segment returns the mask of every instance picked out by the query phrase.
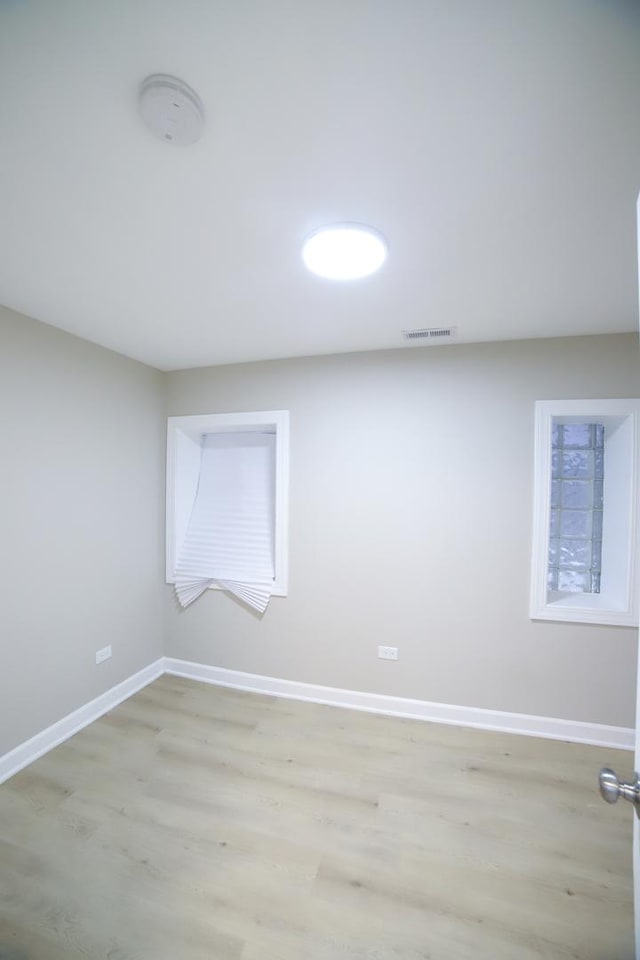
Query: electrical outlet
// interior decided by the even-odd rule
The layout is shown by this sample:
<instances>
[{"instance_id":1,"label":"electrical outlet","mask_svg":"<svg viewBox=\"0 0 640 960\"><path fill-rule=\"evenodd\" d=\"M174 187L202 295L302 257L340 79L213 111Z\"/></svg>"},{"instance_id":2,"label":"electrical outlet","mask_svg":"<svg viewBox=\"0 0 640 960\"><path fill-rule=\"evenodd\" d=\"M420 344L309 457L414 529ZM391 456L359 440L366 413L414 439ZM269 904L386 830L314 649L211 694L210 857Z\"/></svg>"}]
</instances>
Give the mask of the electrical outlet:
<instances>
[{"instance_id":1,"label":"electrical outlet","mask_svg":"<svg viewBox=\"0 0 640 960\"><path fill-rule=\"evenodd\" d=\"M97 651L96 652L96 664L99 664L111 658L112 656L112 650L111 645L109 645Z\"/></svg>"},{"instance_id":2,"label":"electrical outlet","mask_svg":"<svg viewBox=\"0 0 640 960\"><path fill-rule=\"evenodd\" d=\"M378 646L378 658L383 659L397 661L398 659L398 648L390 646Z\"/></svg>"}]
</instances>

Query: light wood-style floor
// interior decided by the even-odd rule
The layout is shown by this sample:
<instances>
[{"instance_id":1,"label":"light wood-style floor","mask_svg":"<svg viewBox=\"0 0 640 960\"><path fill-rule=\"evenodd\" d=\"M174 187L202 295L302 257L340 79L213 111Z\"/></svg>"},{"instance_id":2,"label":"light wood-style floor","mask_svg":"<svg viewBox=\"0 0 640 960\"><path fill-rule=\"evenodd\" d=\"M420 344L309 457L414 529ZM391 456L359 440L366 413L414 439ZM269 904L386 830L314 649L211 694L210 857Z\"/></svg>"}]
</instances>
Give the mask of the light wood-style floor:
<instances>
[{"instance_id":1,"label":"light wood-style floor","mask_svg":"<svg viewBox=\"0 0 640 960\"><path fill-rule=\"evenodd\" d=\"M345 960L528 960L532 959L627 960L632 959L631 806L610 808L599 799L595 785L598 768L606 762L630 773L631 754L561 743L403 720L237 692L165 676L0 787L0 960Z\"/></svg>"}]
</instances>

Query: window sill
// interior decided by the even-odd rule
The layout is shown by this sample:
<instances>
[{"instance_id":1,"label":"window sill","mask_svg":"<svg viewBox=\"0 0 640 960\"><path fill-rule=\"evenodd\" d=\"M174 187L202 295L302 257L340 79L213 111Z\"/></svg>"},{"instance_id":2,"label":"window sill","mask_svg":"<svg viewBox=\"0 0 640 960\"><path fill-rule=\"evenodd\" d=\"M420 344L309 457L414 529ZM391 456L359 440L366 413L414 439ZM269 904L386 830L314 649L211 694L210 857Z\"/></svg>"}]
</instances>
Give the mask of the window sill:
<instances>
[{"instance_id":1,"label":"window sill","mask_svg":"<svg viewBox=\"0 0 640 960\"><path fill-rule=\"evenodd\" d=\"M550 620L618 626L636 626L638 621L633 612L613 596L605 594L592 594L553 592L548 595L547 602L531 613L531 620Z\"/></svg>"}]
</instances>

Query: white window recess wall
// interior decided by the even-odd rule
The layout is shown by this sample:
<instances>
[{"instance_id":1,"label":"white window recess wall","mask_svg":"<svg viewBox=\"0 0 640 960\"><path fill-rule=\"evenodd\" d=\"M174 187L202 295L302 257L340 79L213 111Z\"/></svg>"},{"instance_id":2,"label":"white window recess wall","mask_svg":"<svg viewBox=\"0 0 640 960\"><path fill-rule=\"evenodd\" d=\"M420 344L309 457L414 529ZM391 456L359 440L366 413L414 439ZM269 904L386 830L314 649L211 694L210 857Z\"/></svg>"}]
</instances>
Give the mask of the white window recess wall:
<instances>
[{"instance_id":1,"label":"white window recess wall","mask_svg":"<svg viewBox=\"0 0 640 960\"><path fill-rule=\"evenodd\" d=\"M582 400L540 401L536 404L534 516L531 603L531 618L538 619L629 626L638 625L638 575L640 568L638 525L638 453L640 445L640 399L620 399L616 400Z\"/></svg>"},{"instance_id":2,"label":"white window recess wall","mask_svg":"<svg viewBox=\"0 0 640 960\"><path fill-rule=\"evenodd\" d=\"M285 596L287 592L288 450L288 411L270 411L253 413L199 415L169 418L167 442L167 488L166 581L174 584L179 602L185 607L209 588L227 590L252 608L264 612L271 596Z\"/></svg>"}]
</instances>

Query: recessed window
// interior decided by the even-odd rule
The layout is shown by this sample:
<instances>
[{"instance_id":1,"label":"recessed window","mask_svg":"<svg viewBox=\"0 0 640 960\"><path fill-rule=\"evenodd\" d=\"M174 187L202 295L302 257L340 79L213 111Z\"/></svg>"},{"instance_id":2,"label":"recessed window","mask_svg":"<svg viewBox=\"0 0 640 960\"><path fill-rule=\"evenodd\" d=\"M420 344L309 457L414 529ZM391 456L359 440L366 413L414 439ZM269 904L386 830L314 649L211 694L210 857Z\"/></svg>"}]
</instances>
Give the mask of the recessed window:
<instances>
[{"instance_id":1,"label":"recessed window","mask_svg":"<svg viewBox=\"0 0 640 960\"><path fill-rule=\"evenodd\" d=\"M535 619L547 619L634 626L638 621L638 590L635 582L638 573L637 500L637 470L640 401L635 400L541 401L536 404L536 437L531 617Z\"/></svg>"},{"instance_id":2,"label":"recessed window","mask_svg":"<svg viewBox=\"0 0 640 960\"><path fill-rule=\"evenodd\" d=\"M288 430L288 411L170 417L168 421L167 456L167 503L166 572L167 582L175 584L179 602L185 607L208 588L226 590L254 609L264 611L271 596L284 596L287 592Z\"/></svg>"}]
</instances>

